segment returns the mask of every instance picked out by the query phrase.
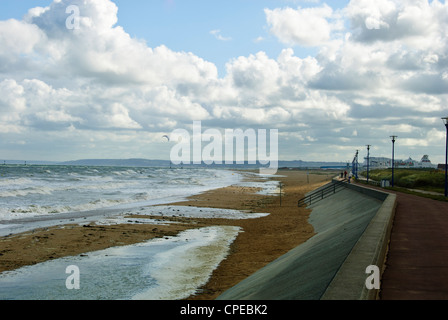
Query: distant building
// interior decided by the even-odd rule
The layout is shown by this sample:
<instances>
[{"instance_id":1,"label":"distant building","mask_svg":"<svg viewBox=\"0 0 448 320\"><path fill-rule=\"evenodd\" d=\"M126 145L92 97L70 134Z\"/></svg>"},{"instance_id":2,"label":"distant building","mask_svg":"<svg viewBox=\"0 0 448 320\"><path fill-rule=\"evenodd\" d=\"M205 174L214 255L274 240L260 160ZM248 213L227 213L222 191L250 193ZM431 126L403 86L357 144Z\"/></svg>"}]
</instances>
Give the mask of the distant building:
<instances>
[{"instance_id":1,"label":"distant building","mask_svg":"<svg viewBox=\"0 0 448 320\"><path fill-rule=\"evenodd\" d=\"M440 170L445 170L446 166L445 164L438 164L437 168Z\"/></svg>"},{"instance_id":2,"label":"distant building","mask_svg":"<svg viewBox=\"0 0 448 320\"><path fill-rule=\"evenodd\" d=\"M420 161L415 160L410 157L406 160L402 160L394 159L394 167L397 168L437 168L437 165L431 163L428 155L424 155ZM392 159L384 157L369 157L369 168L373 169L386 168L392 168ZM363 167L367 167L367 158L364 159Z\"/></svg>"},{"instance_id":3,"label":"distant building","mask_svg":"<svg viewBox=\"0 0 448 320\"><path fill-rule=\"evenodd\" d=\"M429 156L428 155L424 155L421 160L421 163L424 168L427 164L428 167L434 167L435 169L435 165L433 165L429 159Z\"/></svg>"}]
</instances>

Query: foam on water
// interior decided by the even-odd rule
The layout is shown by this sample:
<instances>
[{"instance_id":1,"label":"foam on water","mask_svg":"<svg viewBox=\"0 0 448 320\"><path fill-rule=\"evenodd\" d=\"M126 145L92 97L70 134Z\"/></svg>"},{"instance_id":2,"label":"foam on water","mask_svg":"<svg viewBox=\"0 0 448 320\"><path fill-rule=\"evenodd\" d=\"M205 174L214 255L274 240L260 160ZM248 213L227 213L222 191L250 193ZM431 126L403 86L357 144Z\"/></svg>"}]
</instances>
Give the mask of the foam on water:
<instances>
[{"instance_id":1,"label":"foam on water","mask_svg":"<svg viewBox=\"0 0 448 320\"><path fill-rule=\"evenodd\" d=\"M146 242L131 246L115 247L82 255L53 260L0 274L0 300L45 300L49 299L68 300L100 300L129 299L179 299L186 298L207 282L213 271L227 254L229 246L235 238L239 232L239 228L228 226L222 227L210 227L184 231L177 236L151 240ZM77 266L80 271L80 290L69 290L66 286L67 277L66 268L73 265Z\"/></svg>"},{"instance_id":2,"label":"foam on water","mask_svg":"<svg viewBox=\"0 0 448 320\"><path fill-rule=\"evenodd\" d=\"M0 181L0 221L28 218L35 216L54 215L71 212L79 212L116 207L128 208L133 206L150 205L166 202L180 201L189 196L212 189L224 187L240 181L240 174L226 170L212 169L186 169L146 168L105 167L39 166L4 166L2 170L2 177Z\"/></svg>"},{"instance_id":3,"label":"foam on water","mask_svg":"<svg viewBox=\"0 0 448 320\"><path fill-rule=\"evenodd\" d=\"M190 230L184 233L179 241L183 241L185 244L177 246L170 250L162 251L156 255L153 263L147 265L147 275L156 280L156 285L143 290L131 298L136 299L149 299L153 300L162 299L182 299L194 294L199 287L206 284L213 271L227 255L229 246L233 241L239 232L239 228L228 226L222 227L212 227L200 229Z\"/></svg>"},{"instance_id":4,"label":"foam on water","mask_svg":"<svg viewBox=\"0 0 448 320\"><path fill-rule=\"evenodd\" d=\"M153 206L144 208L134 213L140 215L146 215L166 217L177 217L200 218L211 218L234 219L234 220L241 219L252 219L264 217L270 214L268 213L255 213L242 211L238 210L215 208L200 207L188 206L180 206L165 205L161 206Z\"/></svg>"}]
</instances>

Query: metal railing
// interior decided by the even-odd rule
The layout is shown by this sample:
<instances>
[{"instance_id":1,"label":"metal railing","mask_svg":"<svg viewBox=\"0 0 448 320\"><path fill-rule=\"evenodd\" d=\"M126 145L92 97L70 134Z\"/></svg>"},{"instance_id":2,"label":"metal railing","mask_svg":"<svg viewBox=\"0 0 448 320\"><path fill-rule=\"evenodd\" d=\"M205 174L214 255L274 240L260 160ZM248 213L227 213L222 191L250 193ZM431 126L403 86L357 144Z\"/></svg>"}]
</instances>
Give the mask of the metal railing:
<instances>
[{"instance_id":1,"label":"metal railing","mask_svg":"<svg viewBox=\"0 0 448 320\"><path fill-rule=\"evenodd\" d=\"M331 184L327 186L320 189L316 190L298 201L298 205L299 207L313 204L333 194L346 187L346 182L344 182L345 180L341 181L333 180Z\"/></svg>"}]
</instances>

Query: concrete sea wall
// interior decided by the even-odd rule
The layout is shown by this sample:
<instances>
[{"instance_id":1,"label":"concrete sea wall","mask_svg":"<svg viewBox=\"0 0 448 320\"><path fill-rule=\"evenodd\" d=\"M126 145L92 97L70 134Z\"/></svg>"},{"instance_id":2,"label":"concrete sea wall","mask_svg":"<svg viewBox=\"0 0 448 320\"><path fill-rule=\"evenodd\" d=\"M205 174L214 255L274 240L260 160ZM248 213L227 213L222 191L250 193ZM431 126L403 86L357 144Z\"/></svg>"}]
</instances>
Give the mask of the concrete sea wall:
<instances>
[{"instance_id":1,"label":"concrete sea wall","mask_svg":"<svg viewBox=\"0 0 448 320\"><path fill-rule=\"evenodd\" d=\"M299 300L344 299L354 300L363 299L375 299L378 293L376 289L367 289L365 282L368 276L365 269L371 265L378 266L382 271L387 248L394 213L396 199L394 195L362 187L358 185L350 184L341 191L310 206L312 210L309 219L317 234L310 239L264 267L218 297L223 300Z\"/></svg>"}]
</instances>

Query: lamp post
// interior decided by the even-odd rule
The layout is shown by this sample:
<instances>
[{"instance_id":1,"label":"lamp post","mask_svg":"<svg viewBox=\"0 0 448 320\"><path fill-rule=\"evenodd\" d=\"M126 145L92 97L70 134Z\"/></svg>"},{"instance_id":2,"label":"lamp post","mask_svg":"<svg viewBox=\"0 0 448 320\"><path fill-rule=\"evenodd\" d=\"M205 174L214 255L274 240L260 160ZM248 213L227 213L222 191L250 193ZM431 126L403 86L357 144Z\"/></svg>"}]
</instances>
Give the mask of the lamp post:
<instances>
[{"instance_id":1,"label":"lamp post","mask_svg":"<svg viewBox=\"0 0 448 320\"><path fill-rule=\"evenodd\" d=\"M396 140L397 136L390 136L390 137L392 140L392 178L391 185L393 188L394 184L394 144Z\"/></svg>"},{"instance_id":2,"label":"lamp post","mask_svg":"<svg viewBox=\"0 0 448 320\"><path fill-rule=\"evenodd\" d=\"M448 117L443 117L442 119L445 125L446 129L446 141L445 160L445 197L448 197L448 170L447 166L448 158Z\"/></svg>"},{"instance_id":3,"label":"lamp post","mask_svg":"<svg viewBox=\"0 0 448 320\"><path fill-rule=\"evenodd\" d=\"M370 164L369 155L370 146L372 145L367 145L367 152L368 150L367 157L367 185L369 182L369 162Z\"/></svg>"}]
</instances>

